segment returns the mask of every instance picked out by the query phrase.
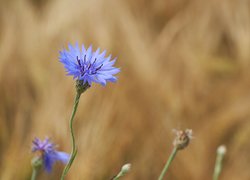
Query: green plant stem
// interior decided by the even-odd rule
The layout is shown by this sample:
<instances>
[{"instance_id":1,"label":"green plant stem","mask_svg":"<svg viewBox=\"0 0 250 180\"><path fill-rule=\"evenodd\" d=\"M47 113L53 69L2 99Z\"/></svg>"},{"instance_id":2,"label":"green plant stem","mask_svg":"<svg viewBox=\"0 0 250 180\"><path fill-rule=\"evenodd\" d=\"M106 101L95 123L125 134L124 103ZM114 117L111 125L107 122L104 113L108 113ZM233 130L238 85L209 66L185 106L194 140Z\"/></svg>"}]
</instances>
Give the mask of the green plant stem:
<instances>
[{"instance_id":1,"label":"green plant stem","mask_svg":"<svg viewBox=\"0 0 250 180\"><path fill-rule=\"evenodd\" d=\"M61 179L61 180L65 180L64 179L70 168L77 154L77 150L75 141L73 125L73 121L75 116L75 114L77 110L81 94L82 93L77 93L75 97L74 105L70 121L69 123L71 135L72 146L72 150L69 162L68 163L65 167L62 174Z\"/></svg>"},{"instance_id":2,"label":"green plant stem","mask_svg":"<svg viewBox=\"0 0 250 180\"><path fill-rule=\"evenodd\" d=\"M122 178L123 174L122 172L118 172L120 173L111 180L119 180L120 178L121 176Z\"/></svg>"},{"instance_id":3,"label":"green plant stem","mask_svg":"<svg viewBox=\"0 0 250 180\"><path fill-rule=\"evenodd\" d=\"M222 166L222 162L224 155L225 154L217 153L216 161L215 166L213 177L213 180L218 180L219 178L220 172L221 174Z\"/></svg>"},{"instance_id":4,"label":"green plant stem","mask_svg":"<svg viewBox=\"0 0 250 180\"><path fill-rule=\"evenodd\" d=\"M177 147L173 147L175 148L173 149L171 154L169 158L168 159L168 160L165 165L158 179L159 180L163 180L163 178L167 171L171 163L175 157L177 153L178 149Z\"/></svg>"},{"instance_id":5,"label":"green plant stem","mask_svg":"<svg viewBox=\"0 0 250 180\"><path fill-rule=\"evenodd\" d=\"M38 169L37 168L33 168L31 179L32 180L36 180L36 178L38 174Z\"/></svg>"}]
</instances>

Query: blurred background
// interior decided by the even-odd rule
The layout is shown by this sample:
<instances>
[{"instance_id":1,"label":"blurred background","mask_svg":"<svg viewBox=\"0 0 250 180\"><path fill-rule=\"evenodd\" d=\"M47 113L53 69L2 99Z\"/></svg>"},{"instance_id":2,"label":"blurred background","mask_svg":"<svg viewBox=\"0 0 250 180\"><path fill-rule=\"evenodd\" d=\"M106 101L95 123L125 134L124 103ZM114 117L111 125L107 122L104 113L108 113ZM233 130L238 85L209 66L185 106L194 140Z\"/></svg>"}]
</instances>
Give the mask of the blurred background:
<instances>
[{"instance_id":1,"label":"blurred background","mask_svg":"<svg viewBox=\"0 0 250 180\"><path fill-rule=\"evenodd\" d=\"M217 146L225 143L228 151L221 176L221 180L250 180L250 144L249 140L250 130L250 0L157 0L153 1L145 0L84 0L12 0L8 1L0 0L0 180L30 179L32 169L30 163L32 157L31 142L34 137L44 138L48 135L58 146L58 150L70 152L71 147L68 123L72 109L75 92L73 79L67 76L63 67L58 61L59 51L70 43L77 42L86 46L93 45L94 49L99 47L118 59L116 66L121 68L118 82L114 84L109 83L106 87L94 85L82 95L74 124L79 152L75 162L66 179L75 180L89 179L98 180L109 179L119 172L121 166L128 162L132 164L132 171L123 179L152 180L157 179L172 148L173 134L171 129L193 129L194 138L189 146L178 154L165 179L184 180L208 180L212 178ZM51 174L41 173L38 179L58 180L64 165L57 164Z\"/></svg>"}]
</instances>

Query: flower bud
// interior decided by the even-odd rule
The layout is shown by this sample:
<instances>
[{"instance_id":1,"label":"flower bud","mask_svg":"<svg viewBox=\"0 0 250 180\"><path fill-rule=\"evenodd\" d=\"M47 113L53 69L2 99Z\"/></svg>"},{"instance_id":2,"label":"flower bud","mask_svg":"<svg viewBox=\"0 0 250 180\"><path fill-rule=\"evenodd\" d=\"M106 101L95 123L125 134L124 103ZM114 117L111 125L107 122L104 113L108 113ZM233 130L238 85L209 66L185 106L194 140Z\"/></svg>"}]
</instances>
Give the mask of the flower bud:
<instances>
[{"instance_id":1,"label":"flower bud","mask_svg":"<svg viewBox=\"0 0 250 180\"><path fill-rule=\"evenodd\" d=\"M217 153L223 155L225 154L227 150L225 145L220 145L217 149Z\"/></svg>"},{"instance_id":2,"label":"flower bud","mask_svg":"<svg viewBox=\"0 0 250 180\"><path fill-rule=\"evenodd\" d=\"M124 175L125 174L129 172L131 168L131 164L128 163L128 164L123 165L121 169L121 171Z\"/></svg>"},{"instance_id":3,"label":"flower bud","mask_svg":"<svg viewBox=\"0 0 250 180\"><path fill-rule=\"evenodd\" d=\"M34 169L40 169L41 168L43 164L43 160L41 156L36 156L31 160L31 164Z\"/></svg>"}]
</instances>

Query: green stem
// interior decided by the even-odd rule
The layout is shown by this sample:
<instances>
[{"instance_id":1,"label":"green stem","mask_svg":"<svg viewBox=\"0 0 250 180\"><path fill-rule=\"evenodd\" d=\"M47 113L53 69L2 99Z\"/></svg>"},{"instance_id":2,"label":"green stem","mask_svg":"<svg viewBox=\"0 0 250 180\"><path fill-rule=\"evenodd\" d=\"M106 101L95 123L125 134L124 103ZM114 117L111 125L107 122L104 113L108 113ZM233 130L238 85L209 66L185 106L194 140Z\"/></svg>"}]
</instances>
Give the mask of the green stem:
<instances>
[{"instance_id":1,"label":"green stem","mask_svg":"<svg viewBox=\"0 0 250 180\"><path fill-rule=\"evenodd\" d=\"M225 153L224 151L224 153L218 152L217 153L217 154L215 166L213 177L213 180L218 180L219 178L220 172L221 174L222 166L222 161L224 157Z\"/></svg>"},{"instance_id":2,"label":"green stem","mask_svg":"<svg viewBox=\"0 0 250 180\"><path fill-rule=\"evenodd\" d=\"M36 178L38 174L38 169L37 168L33 168L32 177L31 175L31 180L36 180Z\"/></svg>"},{"instance_id":3,"label":"green stem","mask_svg":"<svg viewBox=\"0 0 250 180\"><path fill-rule=\"evenodd\" d=\"M119 180L121 176L122 177L123 176L122 172L118 172L120 173L111 180Z\"/></svg>"},{"instance_id":4,"label":"green stem","mask_svg":"<svg viewBox=\"0 0 250 180\"><path fill-rule=\"evenodd\" d=\"M178 149L177 147L173 147L175 148L173 149L171 154L169 158L162 171L158 179L159 180L163 180L163 178L167 171L171 163L175 157L177 153Z\"/></svg>"},{"instance_id":5,"label":"green stem","mask_svg":"<svg viewBox=\"0 0 250 180\"><path fill-rule=\"evenodd\" d=\"M61 179L61 180L65 180L64 179L70 168L77 154L77 150L75 141L73 125L73 121L75 116L75 112L76 113L80 98L81 94L82 93L77 93L75 97L74 105L70 121L69 123L71 135L72 146L72 150L69 162L68 163L65 167L62 174Z\"/></svg>"}]
</instances>

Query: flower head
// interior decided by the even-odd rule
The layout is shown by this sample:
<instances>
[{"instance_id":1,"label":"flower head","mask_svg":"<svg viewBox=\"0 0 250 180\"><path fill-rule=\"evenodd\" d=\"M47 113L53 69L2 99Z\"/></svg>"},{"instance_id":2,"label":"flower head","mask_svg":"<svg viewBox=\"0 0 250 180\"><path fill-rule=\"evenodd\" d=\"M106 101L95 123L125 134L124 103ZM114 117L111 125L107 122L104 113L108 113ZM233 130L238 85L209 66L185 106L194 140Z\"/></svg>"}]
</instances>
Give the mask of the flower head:
<instances>
[{"instance_id":1,"label":"flower head","mask_svg":"<svg viewBox=\"0 0 250 180\"><path fill-rule=\"evenodd\" d=\"M43 141L37 138L35 138L32 143L33 143L32 148L32 152L37 152L38 157L37 155L36 159L42 161L42 164L47 172L51 172L53 165L56 161L59 161L65 164L69 161L70 156L68 153L62 152L56 150L56 145L51 142L49 138L47 138L44 140Z\"/></svg>"},{"instance_id":2,"label":"flower head","mask_svg":"<svg viewBox=\"0 0 250 180\"><path fill-rule=\"evenodd\" d=\"M118 80L117 79L114 75L121 71L119 70L121 69L113 67L114 63L115 63L116 59L111 60L111 55L105 58L106 52L107 51L103 51L101 54L99 48L95 51L96 52L92 51L92 46L91 46L87 49L86 50L83 44L81 50L78 45L76 43L75 47L69 44L69 50L64 50L60 51L60 55L59 60L63 63L65 68L68 73L67 75L72 75L74 79L80 80L83 81L83 84L87 83L91 86L92 82L98 83L102 85L106 85L107 81L111 82L115 82Z\"/></svg>"},{"instance_id":3,"label":"flower head","mask_svg":"<svg viewBox=\"0 0 250 180\"><path fill-rule=\"evenodd\" d=\"M192 130L193 129L179 130L174 129L173 131L176 135L176 136L173 142L174 147L175 147L179 150L181 150L185 148L189 145L190 140L193 138L192 133L193 135Z\"/></svg>"}]
</instances>

